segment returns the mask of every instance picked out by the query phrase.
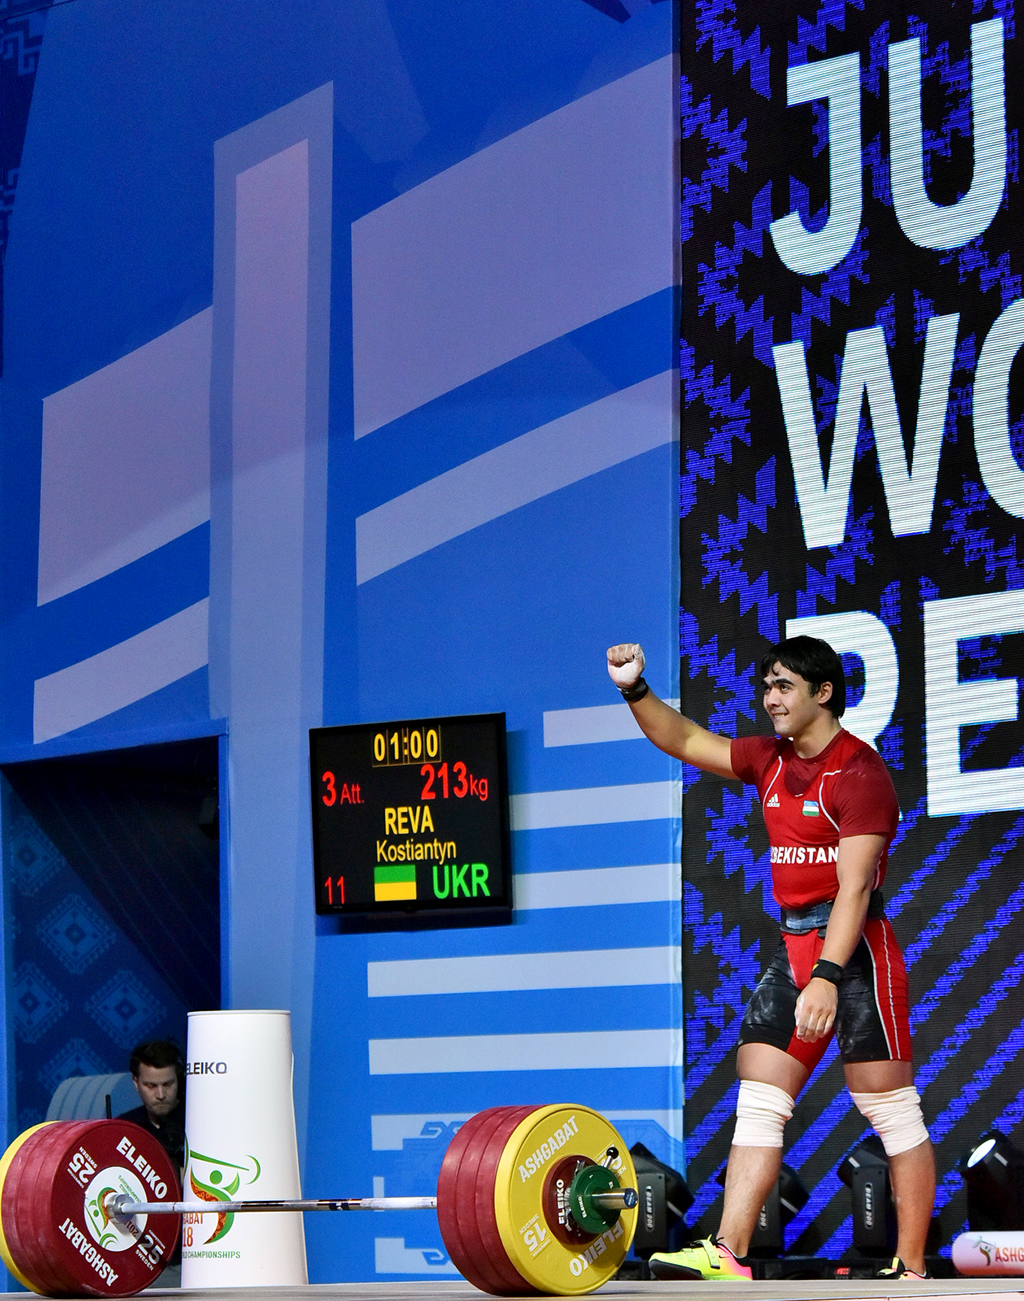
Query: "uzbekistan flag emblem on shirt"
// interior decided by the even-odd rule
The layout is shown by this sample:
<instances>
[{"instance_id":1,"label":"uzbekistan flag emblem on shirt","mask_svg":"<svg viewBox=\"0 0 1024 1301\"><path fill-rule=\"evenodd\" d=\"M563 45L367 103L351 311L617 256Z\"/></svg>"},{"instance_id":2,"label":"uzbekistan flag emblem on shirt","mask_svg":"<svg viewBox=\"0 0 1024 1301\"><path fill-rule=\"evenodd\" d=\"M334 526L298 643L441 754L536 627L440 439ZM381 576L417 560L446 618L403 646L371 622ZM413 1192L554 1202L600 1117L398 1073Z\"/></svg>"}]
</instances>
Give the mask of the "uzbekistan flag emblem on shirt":
<instances>
[{"instance_id":1,"label":"uzbekistan flag emblem on shirt","mask_svg":"<svg viewBox=\"0 0 1024 1301\"><path fill-rule=\"evenodd\" d=\"M817 802L806 798L803 803L803 808L802 810L803 816L815 817L819 816L819 806Z\"/></svg>"}]
</instances>

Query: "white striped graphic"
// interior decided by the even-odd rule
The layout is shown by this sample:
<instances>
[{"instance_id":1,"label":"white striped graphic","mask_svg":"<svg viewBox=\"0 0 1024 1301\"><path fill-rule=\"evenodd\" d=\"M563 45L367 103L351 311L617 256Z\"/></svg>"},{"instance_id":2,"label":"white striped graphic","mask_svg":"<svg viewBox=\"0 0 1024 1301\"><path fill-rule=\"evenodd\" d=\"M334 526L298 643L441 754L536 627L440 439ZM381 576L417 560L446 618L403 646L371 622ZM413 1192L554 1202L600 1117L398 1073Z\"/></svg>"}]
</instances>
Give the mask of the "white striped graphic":
<instances>
[{"instance_id":1,"label":"white striped graphic","mask_svg":"<svg viewBox=\"0 0 1024 1301\"><path fill-rule=\"evenodd\" d=\"M204 599L117 645L34 682L33 740L37 744L80 728L146 697L208 664L208 599Z\"/></svg>"},{"instance_id":2,"label":"white striped graphic","mask_svg":"<svg viewBox=\"0 0 1024 1301\"><path fill-rule=\"evenodd\" d=\"M588 988L674 984L681 980L680 949L676 946L505 954L368 962L367 967L368 997L404 997L424 995L447 995L507 991Z\"/></svg>"},{"instance_id":3,"label":"white striped graphic","mask_svg":"<svg viewBox=\"0 0 1024 1301\"><path fill-rule=\"evenodd\" d=\"M148 554L210 519L210 428L211 309L206 309L109 365L44 398L40 489L38 601L41 605L95 581Z\"/></svg>"},{"instance_id":4,"label":"white striped graphic","mask_svg":"<svg viewBox=\"0 0 1024 1301\"><path fill-rule=\"evenodd\" d=\"M438 1128L463 1123L471 1117L469 1112L453 1113L430 1113L384 1114L371 1116L372 1151L401 1151L405 1142L419 1138L432 1138ZM606 1118L616 1124L620 1122L652 1122L658 1125L671 1137L678 1141L682 1140L682 1114L680 1110L665 1110L661 1109L620 1111L601 1109Z\"/></svg>"},{"instance_id":5,"label":"white striped graphic","mask_svg":"<svg viewBox=\"0 0 1024 1301\"><path fill-rule=\"evenodd\" d=\"M352 223L352 280L355 437L360 437L460 385L573 330L674 284L673 126L678 114L678 86L669 55L589 94L494 143Z\"/></svg>"},{"instance_id":6,"label":"white striped graphic","mask_svg":"<svg viewBox=\"0 0 1024 1301\"><path fill-rule=\"evenodd\" d=\"M657 902L675 902L681 899L681 868L679 862L647 865L515 874L513 897L516 911L595 906L624 905Z\"/></svg>"},{"instance_id":7,"label":"white striped graphic","mask_svg":"<svg viewBox=\"0 0 1024 1301\"><path fill-rule=\"evenodd\" d=\"M681 1028L660 1029L382 1039L368 1041L370 1075L449 1074L453 1073L564 1070L606 1070L651 1067L681 1067Z\"/></svg>"},{"instance_id":8,"label":"white striped graphic","mask_svg":"<svg viewBox=\"0 0 1024 1301\"><path fill-rule=\"evenodd\" d=\"M419 1248L407 1247L404 1238L378 1237L374 1239L375 1251L375 1272L379 1274L403 1274L447 1276L458 1276L458 1271L441 1249L435 1246Z\"/></svg>"},{"instance_id":9,"label":"white striped graphic","mask_svg":"<svg viewBox=\"0 0 1024 1301\"><path fill-rule=\"evenodd\" d=\"M456 537L560 489L674 440L676 433L672 409L676 372L669 370L624 389L537 428L416 487L356 518L356 556L357 584L361 584Z\"/></svg>"},{"instance_id":10,"label":"white striped graphic","mask_svg":"<svg viewBox=\"0 0 1024 1301\"><path fill-rule=\"evenodd\" d=\"M469 1119L471 1112L464 1111L451 1113L416 1113L371 1115L371 1129L372 1151L393 1150L401 1151L405 1140L425 1136L424 1131L427 1125L436 1131L440 1127L446 1128L454 1124L460 1124Z\"/></svg>"},{"instance_id":11,"label":"white striped graphic","mask_svg":"<svg viewBox=\"0 0 1024 1301\"><path fill-rule=\"evenodd\" d=\"M544 744L545 748L643 739L643 735L628 705L624 703L547 711L543 715ZM679 700L665 700L671 707L678 710Z\"/></svg>"},{"instance_id":12,"label":"white striped graphic","mask_svg":"<svg viewBox=\"0 0 1024 1301\"><path fill-rule=\"evenodd\" d=\"M681 781L666 781L519 794L510 797L510 818L513 832L576 825L597 825L611 823L679 818L681 809Z\"/></svg>"}]
</instances>

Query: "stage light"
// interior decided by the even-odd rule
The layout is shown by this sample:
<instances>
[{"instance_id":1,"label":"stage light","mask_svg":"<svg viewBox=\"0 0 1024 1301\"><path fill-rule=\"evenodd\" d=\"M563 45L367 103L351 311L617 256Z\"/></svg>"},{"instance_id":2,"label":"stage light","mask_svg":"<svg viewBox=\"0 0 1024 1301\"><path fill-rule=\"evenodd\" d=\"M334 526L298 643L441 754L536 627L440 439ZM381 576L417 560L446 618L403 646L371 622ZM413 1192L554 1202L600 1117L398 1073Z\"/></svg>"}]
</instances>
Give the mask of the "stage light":
<instances>
[{"instance_id":1,"label":"stage light","mask_svg":"<svg viewBox=\"0 0 1024 1301\"><path fill-rule=\"evenodd\" d=\"M992 1130L985 1134L960 1160L957 1167L966 1186L968 1206L968 1224L971 1230L1024 1229L1024 1154L1001 1132Z\"/></svg>"},{"instance_id":2,"label":"stage light","mask_svg":"<svg viewBox=\"0 0 1024 1301\"><path fill-rule=\"evenodd\" d=\"M681 1174L657 1159L642 1143L637 1142L630 1149L637 1175L637 1184L639 1200L637 1224L633 1244L633 1252L638 1258L647 1259L653 1252L669 1250L671 1231L681 1220L695 1199Z\"/></svg>"},{"instance_id":3,"label":"stage light","mask_svg":"<svg viewBox=\"0 0 1024 1301\"><path fill-rule=\"evenodd\" d=\"M895 1249L895 1216L890 1187L888 1161L880 1140L873 1133L860 1141L845 1155L838 1168L838 1176L852 1191L853 1245L864 1256L881 1259L891 1256Z\"/></svg>"},{"instance_id":4,"label":"stage light","mask_svg":"<svg viewBox=\"0 0 1024 1301\"><path fill-rule=\"evenodd\" d=\"M751 1238L747 1255L764 1259L775 1259L785 1254L784 1228L807 1203L809 1195L795 1171L783 1163L779 1175L759 1213ZM722 1170L716 1179L724 1186L726 1180L726 1171Z\"/></svg>"},{"instance_id":5,"label":"stage light","mask_svg":"<svg viewBox=\"0 0 1024 1301\"><path fill-rule=\"evenodd\" d=\"M760 1257L779 1257L785 1254L784 1228L804 1206L810 1195L792 1168L784 1164L776 1181L760 1212L751 1240L748 1254Z\"/></svg>"}]
</instances>

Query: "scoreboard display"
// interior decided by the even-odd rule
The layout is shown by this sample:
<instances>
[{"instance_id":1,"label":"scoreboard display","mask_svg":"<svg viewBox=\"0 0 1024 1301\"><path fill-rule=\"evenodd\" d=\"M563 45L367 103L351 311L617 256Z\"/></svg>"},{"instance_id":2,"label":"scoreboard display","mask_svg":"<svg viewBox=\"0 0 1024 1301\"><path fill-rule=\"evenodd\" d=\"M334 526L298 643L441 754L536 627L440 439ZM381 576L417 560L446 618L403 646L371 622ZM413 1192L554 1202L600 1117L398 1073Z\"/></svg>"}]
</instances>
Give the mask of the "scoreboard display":
<instances>
[{"instance_id":1,"label":"scoreboard display","mask_svg":"<svg viewBox=\"0 0 1024 1301\"><path fill-rule=\"evenodd\" d=\"M319 914L493 913L512 909L504 713L318 728L310 731L311 780L316 909Z\"/></svg>"}]
</instances>

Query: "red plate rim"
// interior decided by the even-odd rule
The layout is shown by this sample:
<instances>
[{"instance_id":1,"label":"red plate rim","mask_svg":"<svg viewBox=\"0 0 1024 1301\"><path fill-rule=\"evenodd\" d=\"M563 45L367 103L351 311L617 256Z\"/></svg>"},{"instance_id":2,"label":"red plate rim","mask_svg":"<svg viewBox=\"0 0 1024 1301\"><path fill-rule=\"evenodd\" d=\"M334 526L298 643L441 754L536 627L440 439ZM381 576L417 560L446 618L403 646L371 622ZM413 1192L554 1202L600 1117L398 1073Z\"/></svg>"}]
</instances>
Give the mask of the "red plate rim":
<instances>
[{"instance_id":1,"label":"red plate rim","mask_svg":"<svg viewBox=\"0 0 1024 1301\"><path fill-rule=\"evenodd\" d=\"M509 1257L498 1232L495 1209L495 1182L498 1164L508 1142L518 1125L540 1107L526 1105L510 1108L509 1112L493 1130L479 1157L474 1183L474 1215L478 1237L488 1260L505 1281L507 1290L514 1295L537 1295L539 1290L520 1274Z\"/></svg>"},{"instance_id":2,"label":"red plate rim","mask_svg":"<svg viewBox=\"0 0 1024 1301\"><path fill-rule=\"evenodd\" d=\"M14 1187L5 1179L4 1190L15 1199L9 1234L5 1221L5 1235L25 1274L46 1295L72 1294L79 1290L76 1279L67 1273L53 1253L46 1249L43 1240L49 1208L48 1193L53 1181L55 1165L54 1152L65 1142L87 1128L88 1122L57 1121L34 1134L16 1155L8 1174L14 1176ZM19 1161L23 1153L29 1154L24 1162Z\"/></svg>"},{"instance_id":3,"label":"red plate rim","mask_svg":"<svg viewBox=\"0 0 1024 1301\"><path fill-rule=\"evenodd\" d=\"M502 1106L489 1108L471 1117L455 1136L444 1158L438 1184L438 1219L443 1239L453 1262L466 1279L480 1290L500 1295L504 1294L505 1286L500 1276L491 1267L477 1234L473 1204L475 1165L482 1131L489 1135L492 1126L498 1123L511 1108Z\"/></svg>"}]
</instances>

